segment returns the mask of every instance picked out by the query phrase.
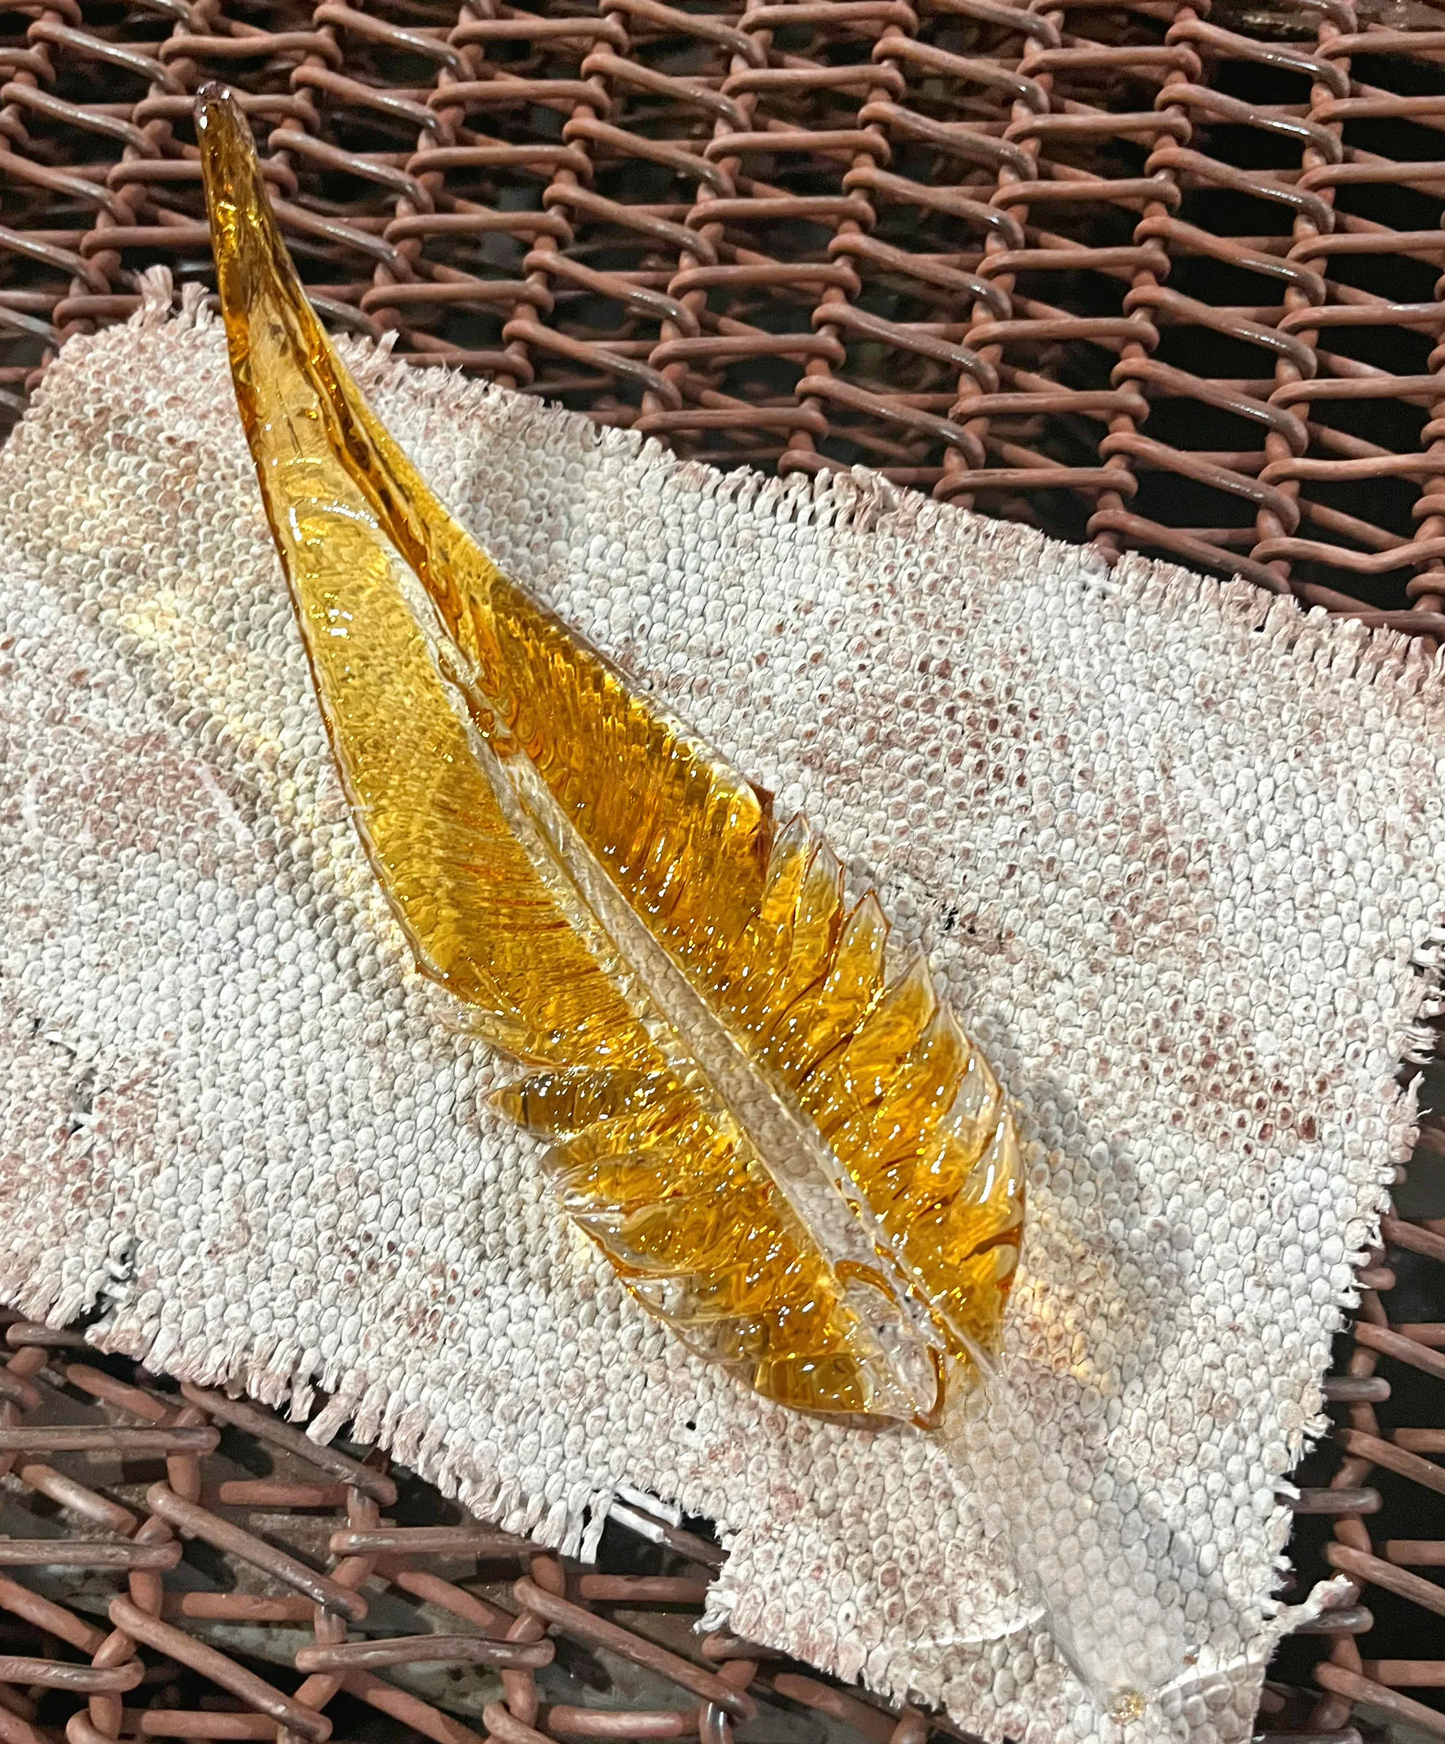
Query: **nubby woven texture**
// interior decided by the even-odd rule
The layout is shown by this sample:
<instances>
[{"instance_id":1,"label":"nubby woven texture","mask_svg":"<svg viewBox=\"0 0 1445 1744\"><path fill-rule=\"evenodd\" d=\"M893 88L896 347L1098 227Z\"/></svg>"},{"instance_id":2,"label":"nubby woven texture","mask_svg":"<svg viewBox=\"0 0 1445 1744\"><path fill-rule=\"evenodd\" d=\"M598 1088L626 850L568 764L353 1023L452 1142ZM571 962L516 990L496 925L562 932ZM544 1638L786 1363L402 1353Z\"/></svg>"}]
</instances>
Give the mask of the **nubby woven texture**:
<instances>
[{"instance_id":1,"label":"nubby woven texture","mask_svg":"<svg viewBox=\"0 0 1445 1744\"><path fill-rule=\"evenodd\" d=\"M1177 1693L1169 1724L1204 1744L1245 1738L1274 1633L1287 1473L1324 1423L1320 1380L1413 1120L1398 1061L1429 1044L1445 901L1445 676L1420 644L1136 558L1119 564L873 481L721 475L522 396L357 356L378 411L495 557L827 838L933 963L1019 1103L1032 1211L1010 1336L1037 1359L1021 1384L1030 1422L994 1427L971 1452L983 1488L915 1430L863 1434L772 1409L703 1366L637 1307L553 1207L537 1147L487 1105L499 1064L460 1032L416 974L347 820L239 428L220 332L197 303L167 324L161 285L148 321L69 346L1 460L5 657L0 966L6 1025L0 1132L18 1167L0 1175L0 1288L32 1315L103 1309L102 1340L201 1385L229 1380L305 1414L326 1393L314 1433L353 1426L505 1528L586 1554L623 1482L719 1521L730 1554L711 1598L711 1621L899 1697L915 1692L978 1733L1058 1744L1100 1736L1100 1719L1030 1614L985 1496L1066 1436L1070 1485L1145 1530L1162 1516L1189 1552L1175 1571L1199 1634L1199 1683Z\"/></svg>"},{"instance_id":2,"label":"nubby woven texture","mask_svg":"<svg viewBox=\"0 0 1445 1744\"><path fill-rule=\"evenodd\" d=\"M343 328L396 341L413 362L452 364L666 440L686 456L797 473L862 463L949 501L1094 542L1106 557L1141 549L1437 638L1445 627L1445 431L1438 275L1445 257L1445 14L1417 0L1091 1L1019 7L996 0L800 0L670 6L659 0L435 3L431 0L10 0L0 13L0 393L16 412L59 342L131 312L147 265L210 282L190 98L207 78L233 82L253 119L286 234L321 309Z\"/></svg>"}]
</instances>

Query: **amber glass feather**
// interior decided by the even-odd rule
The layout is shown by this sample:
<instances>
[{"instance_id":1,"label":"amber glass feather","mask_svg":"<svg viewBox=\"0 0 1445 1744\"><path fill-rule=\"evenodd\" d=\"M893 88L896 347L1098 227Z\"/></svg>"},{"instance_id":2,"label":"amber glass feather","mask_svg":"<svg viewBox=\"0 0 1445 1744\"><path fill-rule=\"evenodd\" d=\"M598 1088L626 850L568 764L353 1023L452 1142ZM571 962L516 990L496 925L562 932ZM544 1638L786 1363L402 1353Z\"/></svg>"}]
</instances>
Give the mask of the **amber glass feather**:
<instances>
[{"instance_id":1,"label":"amber glass feather","mask_svg":"<svg viewBox=\"0 0 1445 1744\"><path fill-rule=\"evenodd\" d=\"M849 902L839 861L801 819L777 829L768 798L534 598L503 575L439 501L369 409L310 308L268 208L247 122L232 100L212 87L198 105L199 136L227 337L240 410L355 826L421 969L471 1008L478 1032L531 1069L500 1100L522 1126L549 1137L563 1205L649 1309L763 1395L801 1409L937 1422L948 1390L997 1339L1022 1231L1022 1195L1014 1131L999 1085L915 954L894 953L876 897Z\"/></svg>"}]
</instances>

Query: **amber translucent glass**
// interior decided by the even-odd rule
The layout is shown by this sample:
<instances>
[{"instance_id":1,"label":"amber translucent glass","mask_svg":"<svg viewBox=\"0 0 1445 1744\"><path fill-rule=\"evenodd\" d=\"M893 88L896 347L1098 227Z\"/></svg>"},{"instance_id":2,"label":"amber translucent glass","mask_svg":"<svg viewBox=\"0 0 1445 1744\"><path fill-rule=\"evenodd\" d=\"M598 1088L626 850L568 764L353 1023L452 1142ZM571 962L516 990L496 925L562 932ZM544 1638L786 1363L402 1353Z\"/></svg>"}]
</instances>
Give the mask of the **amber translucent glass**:
<instances>
[{"instance_id":1,"label":"amber translucent glass","mask_svg":"<svg viewBox=\"0 0 1445 1744\"><path fill-rule=\"evenodd\" d=\"M495 566L444 508L370 411L307 303L268 209L245 117L214 89L200 100L200 137L226 327L240 408L339 769L365 849L423 970L472 1008L478 1031L532 1069L501 1100L514 1119L549 1138L563 1202L639 1298L694 1346L767 1396L800 1408L934 1420L951 1378L996 1342L1020 1241L1022 1200L1014 1129L997 1083L916 957L895 961L877 899L848 900L839 862L802 821L777 829L766 797Z\"/></svg>"}]
</instances>

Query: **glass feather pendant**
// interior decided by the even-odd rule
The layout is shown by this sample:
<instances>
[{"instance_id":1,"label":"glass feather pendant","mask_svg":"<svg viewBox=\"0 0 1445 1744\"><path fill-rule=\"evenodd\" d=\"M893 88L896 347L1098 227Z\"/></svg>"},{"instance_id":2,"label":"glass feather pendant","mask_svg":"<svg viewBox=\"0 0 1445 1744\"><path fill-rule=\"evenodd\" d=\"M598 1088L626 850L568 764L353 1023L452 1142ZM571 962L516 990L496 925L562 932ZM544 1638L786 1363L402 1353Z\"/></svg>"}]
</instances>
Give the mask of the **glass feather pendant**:
<instances>
[{"instance_id":1,"label":"glass feather pendant","mask_svg":"<svg viewBox=\"0 0 1445 1744\"><path fill-rule=\"evenodd\" d=\"M198 127L225 326L240 410L354 823L421 969L468 1005L478 1032L532 1069L500 1101L521 1126L547 1136L562 1202L640 1300L694 1348L770 1399L813 1411L934 1423L977 1352L995 1349L1020 1242L1023 1211L1018 1149L1004 1094L915 953L896 960L876 897L848 902L841 864L802 819L778 829L767 797L494 565L443 506L369 409L306 300L267 203L247 122L232 99L212 87L199 100Z\"/></svg>"}]
</instances>

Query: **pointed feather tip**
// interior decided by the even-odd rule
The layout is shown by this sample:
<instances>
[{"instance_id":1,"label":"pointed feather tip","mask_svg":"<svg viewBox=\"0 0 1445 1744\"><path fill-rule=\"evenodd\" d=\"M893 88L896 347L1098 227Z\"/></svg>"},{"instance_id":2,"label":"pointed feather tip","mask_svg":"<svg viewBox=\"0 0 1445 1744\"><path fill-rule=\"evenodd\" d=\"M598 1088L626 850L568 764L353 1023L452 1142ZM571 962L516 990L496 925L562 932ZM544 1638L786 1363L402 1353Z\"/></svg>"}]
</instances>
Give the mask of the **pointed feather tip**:
<instances>
[{"instance_id":1,"label":"pointed feather tip","mask_svg":"<svg viewBox=\"0 0 1445 1744\"><path fill-rule=\"evenodd\" d=\"M207 125L208 118L227 105L237 110L241 107L232 88L218 80L211 80L199 87L195 102L197 123L201 126Z\"/></svg>"},{"instance_id":2,"label":"pointed feather tip","mask_svg":"<svg viewBox=\"0 0 1445 1744\"><path fill-rule=\"evenodd\" d=\"M233 89L215 80L202 87L195 100L194 115L212 246L216 260L223 308L234 316L244 314L258 295L269 273L288 281L294 274L279 233L247 114Z\"/></svg>"},{"instance_id":3,"label":"pointed feather tip","mask_svg":"<svg viewBox=\"0 0 1445 1744\"><path fill-rule=\"evenodd\" d=\"M254 149L243 109L234 91L220 81L211 81L201 87L194 103L194 118L203 167L209 189L211 175L220 168L220 154L226 153L234 158Z\"/></svg>"}]
</instances>

